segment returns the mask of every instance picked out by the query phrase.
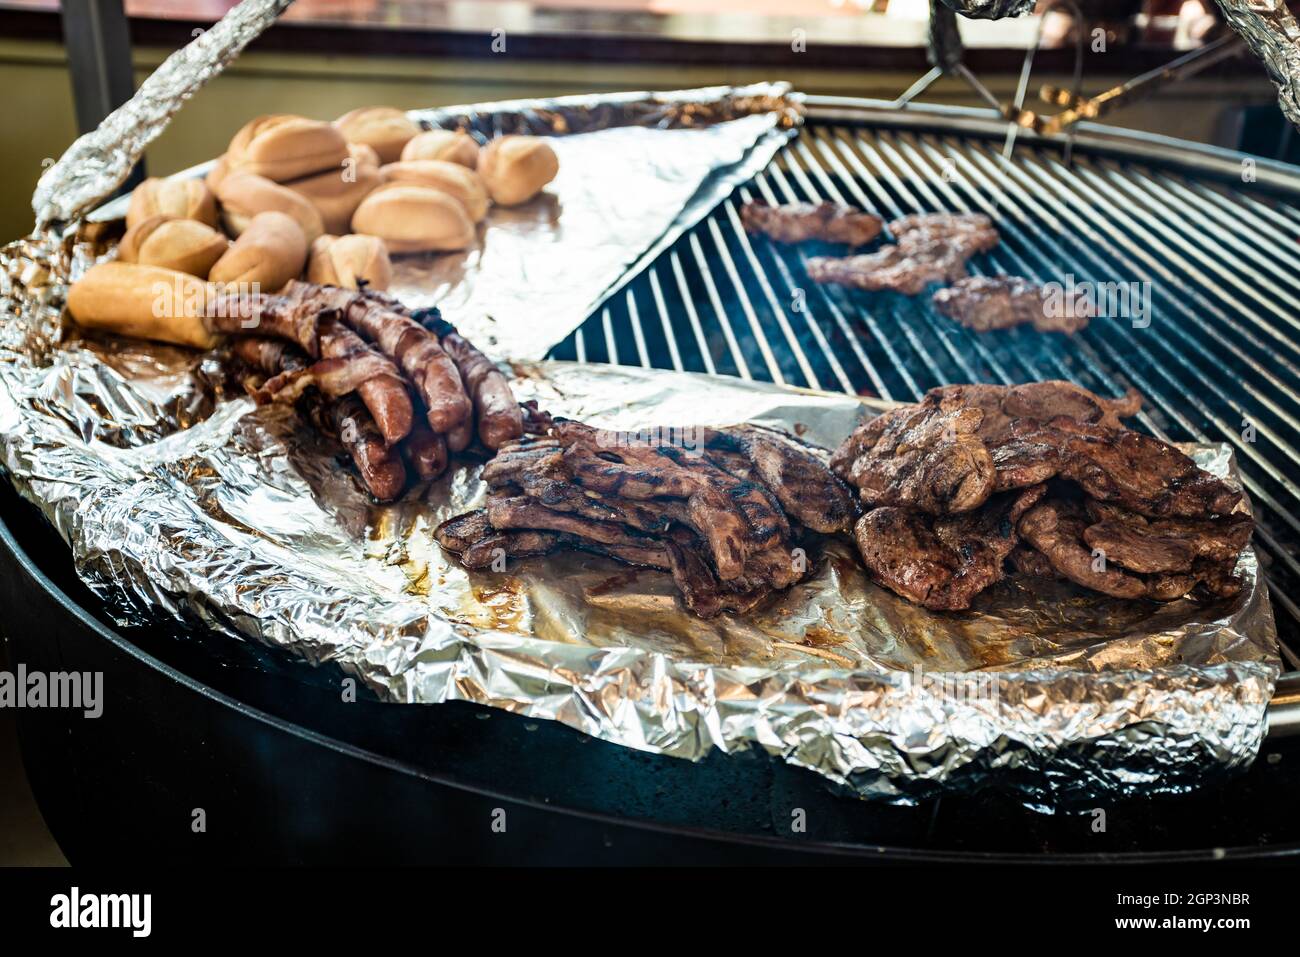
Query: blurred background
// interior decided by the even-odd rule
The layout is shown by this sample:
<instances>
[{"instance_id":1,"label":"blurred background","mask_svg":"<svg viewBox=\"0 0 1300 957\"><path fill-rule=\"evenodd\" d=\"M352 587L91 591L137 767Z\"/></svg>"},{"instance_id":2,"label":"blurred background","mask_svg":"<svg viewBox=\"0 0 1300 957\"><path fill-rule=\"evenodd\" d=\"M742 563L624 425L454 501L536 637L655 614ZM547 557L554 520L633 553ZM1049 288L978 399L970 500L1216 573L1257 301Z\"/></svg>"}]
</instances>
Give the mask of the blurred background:
<instances>
[{"instance_id":1,"label":"blurred background","mask_svg":"<svg viewBox=\"0 0 1300 957\"><path fill-rule=\"evenodd\" d=\"M290 112L328 119L360 105L385 104L409 108L596 91L667 89L784 79L805 92L894 99L926 70L928 0L297 0L284 18L184 109L146 157L149 174L166 174L216 156L243 122L261 113ZM1033 82L1067 81L1074 64L1076 30L1084 30L1084 89L1093 94L1196 47L1217 28L1211 0L1086 0L1081 23L1059 11L1002 21L960 21L967 62L1001 100L1011 98L1027 47L1043 32ZM8 100L0 148L5 167L0 242L25 234L31 228L30 193L39 173L79 134L59 0L0 0L0 85ZM1107 122L1271 155L1286 154L1290 145L1261 65L1249 56L1233 59L1108 117ZM235 5L236 0L125 0L136 84L166 56ZM976 105L968 86L945 78L930 88L922 100ZM88 6L69 1L69 12Z\"/></svg>"}]
</instances>

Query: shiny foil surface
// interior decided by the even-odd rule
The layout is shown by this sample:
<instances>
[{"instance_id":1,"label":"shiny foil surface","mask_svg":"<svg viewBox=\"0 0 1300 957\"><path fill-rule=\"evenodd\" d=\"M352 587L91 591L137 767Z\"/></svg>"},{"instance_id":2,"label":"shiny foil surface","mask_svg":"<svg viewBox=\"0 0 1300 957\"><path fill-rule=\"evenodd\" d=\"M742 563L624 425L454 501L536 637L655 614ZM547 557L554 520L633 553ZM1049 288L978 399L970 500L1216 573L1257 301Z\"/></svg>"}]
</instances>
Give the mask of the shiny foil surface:
<instances>
[{"instance_id":1,"label":"shiny foil surface","mask_svg":"<svg viewBox=\"0 0 1300 957\"><path fill-rule=\"evenodd\" d=\"M38 504L70 544L80 573L125 623L182 615L233 635L255 638L316 663L333 661L388 700L413 704L461 699L560 722L606 740L684 758L757 746L865 796L907 802L942 788L1002 781L1035 807L1188 788L1251 760L1259 748L1277 663L1271 612L1252 552L1240 564L1251 585L1239 600L1219 606L1117 602L1064 586L1005 582L984 594L970 613L932 614L870 583L847 539L824 539L810 550L811 577L748 615L703 621L685 612L668 575L574 552L514 562L502 573L468 573L433 542L436 524L482 500L481 463L467 460L442 479L388 506L372 505L333 447L288 410L219 395L216 357L159 347L68 339L48 355L6 351L0 370L4 468L25 496ZM730 379L622 367L515 363L515 389L551 411L617 429L676 423L773 425L829 447L875 410L855 397L807 393ZM1205 467L1224 475L1231 464L1225 447L1195 449Z\"/></svg>"},{"instance_id":2,"label":"shiny foil surface","mask_svg":"<svg viewBox=\"0 0 1300 957\"><path fill-rule=\"evenodd\" d=\"M810 549L810 578L744 616L701 621L685 611L668 576L576 552L514 562L502 573L468 573L433 542L436 524L482 500L481 461L463 457L449 474L385 507L371 503L336 448L284 407L258 408L226 385L220 356L116 338L84 338L61 314L67 280L111 249L111 226L88 222L0 249L0 466L23 495L38 506L68 542L79 573L122 623L186 618L233 637L256 639L314 663L334 662L389 701L420 705L460 699L559 722L608 741L683 758L757 747L862 796L907 803L937 791L999 782L1038 808L1188 789L1252 761L1265 734L1265 711L1279 666L1272 614L1253 551L1240 560L1249 585L1238 599L1212 606L1115 601L1062 585L1007 581L982 594L971 612L936 614L910 604L869 582L847 539L823 539ZM480 345L511 356L517 393L553 412L610 428L750 422L776 426L830 449L877 407L856 397L812 393L731 379L633 368L526 361L543 347L497 318L496 339ZM653 145L699 121L760 126L734 114L753 93L730 99L695 95L609 97L461 112L466 124L548 122L557 134L601 145L602 126L635 118L646 156L672 155ZM663 224L620 247L621 270L654 248L711 187L674 185L667 166L663 178L679 204ZM562 230L595 230L599 218L569 213L584 201L561 183ZM1194 449L1202 465L1223 476L1233 467L1226 446ZM708 138L728 175L737 175L737 139ZM612 283L602 280L572 299L574 325ZM761 117L775 136L788 125L779 109ZM598 237L565 233L563 243L595 249ZM415 282L403 295L438 295Z\"/></svg>"}]
</instances>

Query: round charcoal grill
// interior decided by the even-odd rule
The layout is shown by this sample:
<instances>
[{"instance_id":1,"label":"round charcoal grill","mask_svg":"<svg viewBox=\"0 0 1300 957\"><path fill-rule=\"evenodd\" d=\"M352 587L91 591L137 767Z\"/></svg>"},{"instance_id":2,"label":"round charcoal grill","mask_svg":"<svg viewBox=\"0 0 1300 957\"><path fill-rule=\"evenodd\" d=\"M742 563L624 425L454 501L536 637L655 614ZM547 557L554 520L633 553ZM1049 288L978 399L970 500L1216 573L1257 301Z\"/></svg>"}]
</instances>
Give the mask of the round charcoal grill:
<instances>
[{"instance_id":1,"label":"round charcoal grill","mask_svg":"<svg viewBox=\"0 0 1300 957\"><path fill-rule=\"evenodd\" d=\"M1300 432L1300 346L1294 340L1300 280L1285 269L1300 232L1300 170L1259 161L1254 184L1240 182L1241 156L1189 145L1085 126L1066 165L1059 146L1021 139L1009 166L999 159L1004 126L970 111L913 107L903 114L866 101L814 99L808 125L774 163L677 242L555 350L556 357L711 372L908 400L941 383L1067 378L1107 395L1133 384L1148 398L1140 426L1167 438L1233 442L1261 522L1258 538L1292 666L1296 660L1297 439ZM0 592L11 661L32 669L103 671L105 712L96 721L52 709L17 712L28 773L51 831L73 863L115 859L242 863L457 862L663 863L855 860L1151 860L1300 854L1300 738L1283 736L1300 722L1300 675L1283 679L1263 755L1248 772L1183 796L1148 796L1109 804L1104 832L1089 813L1045 815L1023 808L1003 790L947 796L912 807L883 806L835 794L821 778L761 754L713 755L695 764L594 741L566 727L462 703L421 707L354 701L342 673L192 627L117 628L104 604L77 581L65 546L37 513L0 482ZM1017 330L978 336L935 314L923 300L818 287L805 280L804 262L824 249L774 246L739 229L738 204L750 199L841 199L891 217L914 211L971 210L993 213L1002 229L1002 246L974 262L975 272L1009 272L1045 280L1151 281L1153 306L1149 328L1103 318L1073 338ZM201 807L207 831L191 827Z\"/></svg>"}]
</instances>

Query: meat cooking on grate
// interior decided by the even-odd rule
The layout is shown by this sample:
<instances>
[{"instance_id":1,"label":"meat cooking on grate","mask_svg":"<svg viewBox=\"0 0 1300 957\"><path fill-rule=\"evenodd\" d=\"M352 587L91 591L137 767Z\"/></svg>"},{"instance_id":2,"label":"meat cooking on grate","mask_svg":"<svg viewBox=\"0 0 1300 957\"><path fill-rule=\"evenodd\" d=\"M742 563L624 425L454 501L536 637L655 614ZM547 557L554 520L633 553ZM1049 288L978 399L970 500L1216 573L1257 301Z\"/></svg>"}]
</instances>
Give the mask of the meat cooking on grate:
<instances>
[{"instance_id":1,"label":"meat cooking on grate","mask_svg":"<svg viewBox=\"0 0 1300 957\"><path fill-rule=\"evenodd\" d=\"M872 253L844 258L818 257L809 260L807 266L809 278L815 282L844 285L871 291L892 290L909 295L920 294L928 284L936 282L952 283L966 276L966 262L972 255L990 250L999 242L999 236L988 217L978 214L958 214L943 213L908 216L891 222L888 227L897 241Z\"/></svg>"},{"instance_id":2,"label":"meat cooking on grate","mask_svg":"<svg viewBox=\"0 0 1300 957\"><path fill-rule=\"evenodd\" d=\"M437 530L438 541L468 564L494 552L499 557L542 548L580 548L626 562L671 571L688 608L703 617L748 609L776 590L791 586L807 572L806 560L795 550L807 529L830 533L847 531L857 514L853 497L812 448L769 430L746 426L729 429L651 430L644 434L687 436L691 442L649 441L639 433L605 432L575 421L554 418L546 436L527 437L503 446L484 469L483 477L491 489L484 511L450 519ZM499 536L526 531L558 536L521 542Z\"/></svg>"},{"instance_id":3,"label":"meat cooking on grate","mask_svg":"<svg viewBox=\"0 0 1300 957\"><path fill-rule=\"evenodd\" d=\"M1011 328L1020 325L1031 325L1038 331L1072 334L1085 328L1095 312L1084 299L1068 304L1056 304L1045 298L1043 287L1021 276L961 277L949 287L937 290L931 299L938 312L977 332Z\"/></svg>"},{"instance_id":4,"label":"meat cooking on grate","mask_svg":"<svg viewBox=\"0 0 1300 957\"><path fill-rule=\"evenodd\" d=\"M818 240L854 246L866 245L882 232L883 222L880 217L843 204L826 201L818 203L796 203L774 206L759 202L747 202L741 207L740 218L746 233L762 234L779 243L797 243L809 240Z\"/></svg>"},{"instance_id":5,"label":"meat cooking on grate","mask_svg":"<svg viewBox=\"0 0 1300 957\"><path fill-rule=\"evenodd\" d=\"M832 470L855 487L869 510L855 528L858 547L873 578L900 594L931 608L964 609L977 592L1001 578L1004 565L1020 573L1064 578L1114 597L1172 600L1191 594L1201 598L1229 597L1241 589L1233 569L1253 530L1253 520L1239 509L1240 492L1197 466L1169 443L1123 428L1119 419L1136 414L1142 400L1134 391L1119 400L1106 400L1070 383L1056 381L1013 386L965 385L934 388L917 404L892 410L860 426L831 457Z\"/></svg>"}]
</instances>

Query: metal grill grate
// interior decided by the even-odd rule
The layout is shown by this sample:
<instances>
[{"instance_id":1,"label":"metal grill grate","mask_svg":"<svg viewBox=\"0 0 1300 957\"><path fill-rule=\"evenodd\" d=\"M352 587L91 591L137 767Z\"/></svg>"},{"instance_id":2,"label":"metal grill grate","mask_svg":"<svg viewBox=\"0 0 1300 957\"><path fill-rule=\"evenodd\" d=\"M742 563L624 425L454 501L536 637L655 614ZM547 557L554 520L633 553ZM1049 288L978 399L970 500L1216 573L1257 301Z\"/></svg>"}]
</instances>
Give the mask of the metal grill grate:
<instances>
[{"instance_id":1,"label":"metal grill grate","mask_svg":"<svg viewBox=\"0 0 1300 957\"><path fill-rule=\"evenodd\" d=\"M552 352L555 358L643 365L722 374L910 402L934 385L958 382L1012 383L1047 378L1066 378L1108 396L1134 385L1147 399L1138 427L1169 440L1231 441L1261 522L1256 536L1292 668L1300 665L1300 452L1300 269L1300 205L1290 196L1241 185L1239 159L1218 157L1217 167L1239 173L1236 183L1175 163L1150 161L1080 145L1068 168L1055 145L1021 141L1010 164L1000 156L1000 139L947 129L891 128L879 121L851 122L837 109L834 122L816 116L763 173L733 194ZM1096 318L1084 333L1069 337L1023 329L977 334L934 312L926 298L852 291L807 281L806 259L836 250L816 244L780 246L742 232L738 208L749 198L779 202L832 199L875 211L886 219L918 211L976 211L992 215L1003 237L998 248L970 263L974 274L1018 274L1041 281L1150 282L1150 326L1138 329L1125 318Z\"/></svg>"}]
</instances>

